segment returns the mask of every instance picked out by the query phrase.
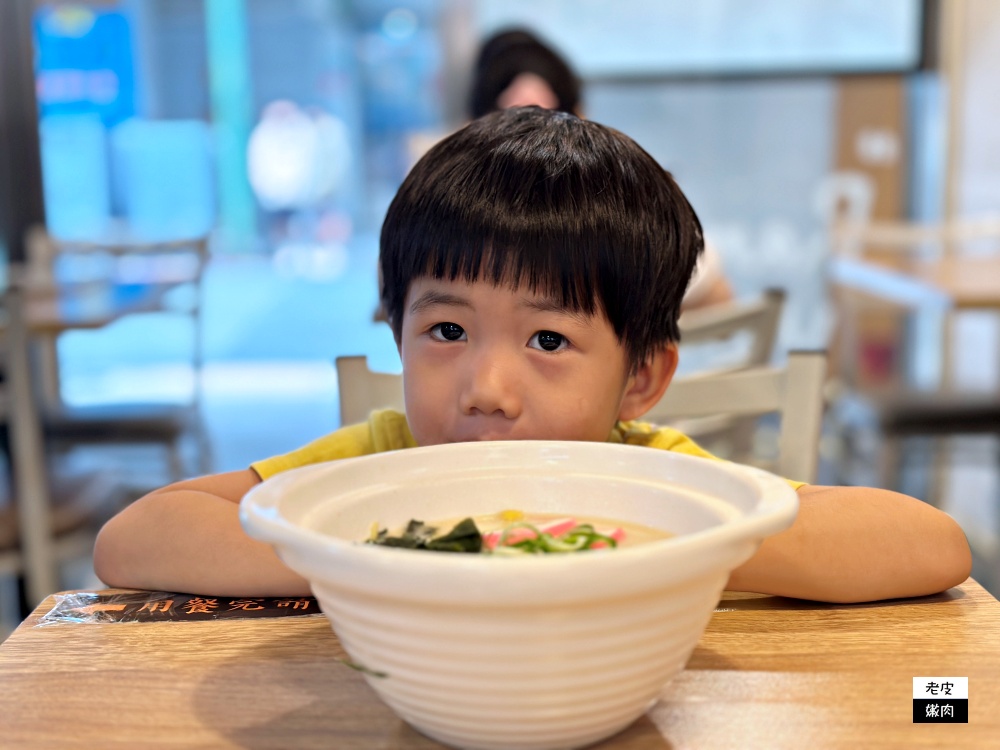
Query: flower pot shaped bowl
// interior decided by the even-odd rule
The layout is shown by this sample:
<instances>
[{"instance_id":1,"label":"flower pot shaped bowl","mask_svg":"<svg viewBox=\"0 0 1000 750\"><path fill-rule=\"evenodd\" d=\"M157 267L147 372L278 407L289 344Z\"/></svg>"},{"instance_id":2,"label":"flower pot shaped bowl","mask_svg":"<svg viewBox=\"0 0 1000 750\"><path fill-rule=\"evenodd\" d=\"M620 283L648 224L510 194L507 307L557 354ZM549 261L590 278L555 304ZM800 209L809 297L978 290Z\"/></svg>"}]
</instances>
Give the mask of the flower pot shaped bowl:
<instances>
[{"instance_id":1,"label":"flower pot shaped bowl","mask_svg":"<svg viewBox=\"0 0 1000 750\"><path fill-rule=\"evenodd\" d=\"M306 578L350 659L362 667L369 685L396 714L423 734L454 747L497 750L571 748L592 744L625 728L654 704L666 684L681 671L707 625L732 570L751 557L765 537L791 526L799 504L789 483L766 472L734 464L641 447L582 442L516 441L468 443L425 447L313 465L282 473L256 486L241 502L241 520L248 534L272 544L286 565ZM365 544L373 524L392 530L415 518L426 522L495 513L505 509L641 524L673 533L670 538L639 545L564 554L509 556L431 552Z\"/></svg>"}]
</instances>

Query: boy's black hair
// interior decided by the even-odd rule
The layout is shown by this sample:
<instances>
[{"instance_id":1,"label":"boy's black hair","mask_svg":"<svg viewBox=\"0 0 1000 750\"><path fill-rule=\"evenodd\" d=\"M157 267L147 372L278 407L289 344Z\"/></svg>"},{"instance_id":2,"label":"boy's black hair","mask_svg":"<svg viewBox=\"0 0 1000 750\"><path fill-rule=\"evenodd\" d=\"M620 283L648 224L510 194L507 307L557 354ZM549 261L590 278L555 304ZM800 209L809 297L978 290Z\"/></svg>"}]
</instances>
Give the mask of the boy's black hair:
<instances>
[{"instance_id":1,"label":"boy's black hair","mask_svg":"<svg viewBox=\"0 0 1000 750\"><path fill-rule=\"evenodd\" d=\"M382 301L398 342L401 336L405 297L412 281L420 276L519 285L550 296L567 309L592 314L603 311L626 350L631 368L637 368L657 347L680 338L677 323L681 301L703 245L701 226L696 214L669 173L631 139L616 130L560 112L528 107L495 112L474 122L435 145L411 170L391 203L381 230L380 269L383 278Z\"/></svg>"},{"instance_id":2,"label":"boy's black hair","mask_svg":"<svg viewBox=\"0 0 1000 750\"><path fill-rule=\"evenodd\" d=\"M494 34L482 45L473 74L470 101L471 117L476 118L498 109L497 99L520 74L532 73L543 79L558 99L558 110L577 114L580 102L580 82L570 66L558 53L530 32L523 29L509 29Z\"/></svg>"}]
</instances>

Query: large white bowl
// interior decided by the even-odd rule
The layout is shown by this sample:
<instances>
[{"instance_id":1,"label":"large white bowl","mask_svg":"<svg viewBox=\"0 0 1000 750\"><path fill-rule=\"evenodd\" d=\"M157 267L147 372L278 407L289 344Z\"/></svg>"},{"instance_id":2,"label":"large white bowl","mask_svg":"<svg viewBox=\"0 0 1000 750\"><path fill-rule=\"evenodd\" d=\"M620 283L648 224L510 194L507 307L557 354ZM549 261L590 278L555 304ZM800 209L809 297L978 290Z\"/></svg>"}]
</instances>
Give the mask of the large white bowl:
<instances>
[{"instance_id":1,"label":"large white bowl","mask_svg":"<svg viewBox=\"0 0 1000 750\"><path fill-rule=\"evenodd\" d=\"M797 512L797 495L785 481L761 470L652 449L599 443L519 441L470 443L420 448L310 466L280 474L253 489L241 502L241 520L249 535L273 544L284 563L308 579L319 602L351 660L385 677L366 675L369 684L400 717L430 737L465 749L580 748L621 730L646 711L669 680L682 669L707 624L730 573L753 554L764 537L790 526ZM373 522L393 528L415 518L427 521L491 513L507 508L635 522L677 533L673 538L632 548L511 558L395 549L363 544Z\"/></svg>"}]
</instances>

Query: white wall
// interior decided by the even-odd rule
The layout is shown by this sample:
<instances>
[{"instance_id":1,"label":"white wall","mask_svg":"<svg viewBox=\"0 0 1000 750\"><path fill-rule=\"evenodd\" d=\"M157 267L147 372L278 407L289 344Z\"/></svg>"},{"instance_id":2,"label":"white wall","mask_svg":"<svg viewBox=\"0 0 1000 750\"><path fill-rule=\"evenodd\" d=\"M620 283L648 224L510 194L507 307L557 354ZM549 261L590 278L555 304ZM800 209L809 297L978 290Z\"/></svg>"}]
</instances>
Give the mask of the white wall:
<instances>
[{"instance_id":1,"label":"white wall","mask_svg":"<svg viewBox=\"0 0 1000 750\"><path fill-rule=\"evenodd\" d=\"M789 294L778 349L822 347L827 345L830 311L824 304L823 262L826 250L825 228L813 206L815 191L833 162L836 93L834 80L827 77L795 78L633 83L594 83L587 87L584 103L588 117L626 132L672 172L702 220L708 238L717 247L737 294L750 295L774 286L785 286Z\"/></svg>"}]
</instances>

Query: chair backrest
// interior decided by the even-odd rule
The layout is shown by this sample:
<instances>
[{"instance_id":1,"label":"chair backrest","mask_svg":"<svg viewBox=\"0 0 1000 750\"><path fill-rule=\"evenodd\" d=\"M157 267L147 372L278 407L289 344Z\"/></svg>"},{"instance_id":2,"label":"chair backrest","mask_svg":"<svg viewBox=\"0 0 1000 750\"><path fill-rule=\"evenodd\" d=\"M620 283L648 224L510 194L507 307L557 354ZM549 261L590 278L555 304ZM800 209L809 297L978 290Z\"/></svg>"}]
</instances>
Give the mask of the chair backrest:
<instances>
[{"instance_id":1,"label":"chair backrest","mask_svg":"<svg viewBox=\"0 0 1000 750\"><path fill-rule=\"evenodd\" d=\"M25 272L26 283L36 289L57 286L58 267L75 264L78 275L87 277L77 281L78 286L108 286L128 289L133 284L145 287L149 293L148 309L137 307L136 312L169 312L189 317L192 324L193 340L190 351L193 380L192 406L196 409L200 406L204 342L202 318L204 289L203 278L210 256L209 235L165 240L146 240L133 238L122 228L109 231L107 238L99 240L66 240L55 237L42 225L30 227L26 233L27 266ZM59 402L58 395L43 391L40 397L52 407ZM180 286L192 293L178 294Z\"/></svg>"},{"instance_id":2,"label":"chair backrest","mask_svg":"<svg viewBox=\"0 0 1000 750\"><path fill-rule=\"evenodd\" d=\"M778 335L785 298L785 290L771 289L756 298L734 301L697 308L682 314L678 323L681 333L679 378L696 373L731 371L770 364ZM758 433L758 418L729 415L714 415L684 420L673 425L711 451L736 460L748 461L754 454L755 437Z\"/></svg>"},{"instance_id":3,"label":"chair backrest","mask_svg":"<svg viewBox=\"0 0 1000 750\"><path fill-rule=\"evenodd\" d=\"M740 361L739 366L763 365L770 361L778 331L785 297L784 290L773 289L765 292L760 298L708 306L684 313L679 320L683 342L696 344L724 339L746 332L750 334L750 348L745 360ZM339 388L341 425L363 422L374 408L391 408L404 411L402 376L370 371L365 356L343 356L335 359Z\"/></svg>"},{"instance_id":4,"label":"chair backrest","mask_svg":"<svg viewBox=\"0 0 1000 750\"><path fill-rule=\"evenodd\" d=\"M87 269L91 274L98 265L108 279L120 282L167 283L171 284L188 283L200 284L203 273L209 258L209 239L207 235L174 239L148 240L131 237L125 230L110 231L106 238L91 240L71 240L54 237L41 225L30 227L26 234L26 246L28 257L27 280L35 286L54 282L55 267L63 256L105 256L110 262L102 266L92 262Z\"/></svg>"},{"instance_id":5,"label":"chair backrest","mask_svg":"<svg viewBox=\"0 0 1000 750\"><path fill-rule=\"evenodd\" d=\"M696 375L676 380L661 400L644 418L657 423L667 423L681 419L719 415L745 417L776 413L780 416L779 452L776 470L781 475L802 481L814 481L818 463L819 438L824 406L825 352L790 352L784 367L759 366L738 370ZM363 422L374 408L404 409L402 375L370 371L365 356L348 356L335 359L339 388L341 425Z\"/></svg>"},{"instance_id":6,"label":"chair backrest","mask_svg":"<svg viewBox=\"0 0 1000 750\"><path fill-rule=\"evenodd\" d=\"M89 277L84 282L107 282L121 284L142 284L154 287L173 288L183 285L194 286L194 294L179 311L191 314L198 322L202 307L203 278L210 256L208 235L166 240L140 240L131 238L122 232L110 234L106 240L64 240L53 237L43 226L33 226L26 232L26 245L28 257L27 280L35 288L55 284L56 268L60 263L75 260L85 264L83 274ZM196 339L195 357L201 358L200 338ZM196 326L195 337L201 337L200 326Z\"/></svg>"},{"instance_id":7,"label":"chair backrest","mask_svg":"<svg viewBox=\"0 0 1000 750\"><path fill-rule=\"evenodd\" d=\"M366 356L342 356L336 358L336 366L339 396L341 426L365 421L373 409L387 408L404 412L403 384L402 375L370 371Z\"/></svg>"},{"instance_id":8,"label":"chair backrest","mask_svg":"<svg viewBox=\"0 0 1000 750\"><path fill-rule=\"evenodd\" d=\"M30 308L25 304L32 292L25 269L12 263L7 288L0 299L2 318L0 341L5 358L0 386L0 423L7 425L10 476L12 481L11 503L0 508L0 575L23 574L28 604L33 607L59 588L59 563L69 560L85 559L92 554L97 530L121 505L121 489L114 475L106 470L56 471L45 443L47 436L38 406L38 380L31 365L32 332L30 326Z\"/></svg>"},{"instance_id":9,"label":"chair backrest","mask_svg":"<svg viewBox=\"0 0 1000 750\"><path fill-rule=\"evenodd\" d=\"M4 417L9 427L11 466L18 525L17 534L20 541L17 561L8 554L7 569L13 564L23 571L29 598L36 604L58 588L50 507L50 496L45 464L42 432L29 365L28 334L23 308L23 292L16 277L16 269L12 268L12 280L3 295L2 309L5 314L4 339L6 351Z\"/></svg>"},{"instance_id":10,"label":"chair backrest","mask_svg":"<svg viewBox=\"0 0 1000 750\"><path fill-rule=\"evenodd\" d=\"M777 413L781 420L776 471L783 476L801 481L815 481L819 451L819 438L824 406L823 394L826 359L825 352L796 352L792 351L784 367L759 366L740 370L695 375L676 380L671 384L664 396L642 419L659 424L667 424L682 419L720 415L743 417Z\"/></svg>"},{"instance_id":11,"label":"chair backrest","mask_svg":"<svg viewBox=\"0 0 1000 750\"><path fill-rule=\"evenodd\" d=\"M743 332L750 333L750 347L745 359L739 363L743 366L765 365L770 362L777 337L786 295L783 289L769 289L756 299L735 301L706 306L685 312L680 316L678 323L681 333L681 344L696 344L730 338Z\"/></svg>"}]
</instances>

